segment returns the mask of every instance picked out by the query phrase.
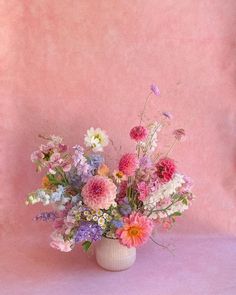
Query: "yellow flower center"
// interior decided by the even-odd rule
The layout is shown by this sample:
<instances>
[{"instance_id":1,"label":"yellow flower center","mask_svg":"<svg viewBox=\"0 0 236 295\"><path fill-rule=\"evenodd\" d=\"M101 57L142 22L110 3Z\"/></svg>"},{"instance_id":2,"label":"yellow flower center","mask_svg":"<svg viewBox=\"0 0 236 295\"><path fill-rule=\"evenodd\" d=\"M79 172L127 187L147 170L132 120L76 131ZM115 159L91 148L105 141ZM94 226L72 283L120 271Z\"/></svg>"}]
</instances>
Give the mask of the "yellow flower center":
<instances>
[{"instance_id":1,"label":"yellow flower center","mask_svg":"<svg viewBox=\"0 0 236 295\"><path fill-rule=\"evenodd\" d=\"M123 176L123 172L119 171L116 173L116 176L121 179Z\"/></svg>"},{"instance_id":2,"label":"yellow flower center","mask_svg":"<svg viewBox=\"0 0 236 295\"><path fill-rule=\"evenodd\" d=\"M131 227L128 231L129 235L132 236L137 236L139 234L140 230L139 228L134 226L135 227Z\"/></svg>"},{"instance_id":3,"label":"yellow flower center","mask_svg":"<svg viewBox=\"0 0 236 295\"><path fill-rule=\"evenodd\" d=\"M94 134L94 138L99 140L99 144L100 143L102 142L102 138L100 134L96 134L95 136Z\"/></svg>"}]
</instances>

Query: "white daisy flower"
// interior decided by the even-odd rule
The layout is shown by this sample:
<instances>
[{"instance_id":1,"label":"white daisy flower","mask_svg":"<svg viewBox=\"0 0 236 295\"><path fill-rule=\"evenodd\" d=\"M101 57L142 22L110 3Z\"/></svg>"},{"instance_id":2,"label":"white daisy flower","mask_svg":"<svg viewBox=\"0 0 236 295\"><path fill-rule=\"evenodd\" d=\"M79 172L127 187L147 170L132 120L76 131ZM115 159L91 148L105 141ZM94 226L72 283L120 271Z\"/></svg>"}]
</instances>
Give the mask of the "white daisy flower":
<instances>
[{"instance_id":1,"label":"white daisy flower","mask_svg":"<svg viewBox=\"0 0 236 295\"><path fill-rule=\"evenodd\" d=\"M107 146L109 142L106 132L99 128L94 129L92 126L90 129L88 129L84 139L85 145L86 146L92 148L93 151L96 152L101 152L103 151L103 147Z\"/></svg>"},{"instance_id":2,"label":"white daisy flower","mask_svg":"<svg viewBox=\"0 0 236 295\"><path fill-rule=\"evenodd\" d=\"M86 218L87 221L91 221L93 217L90 213Z\"/></svg>"},{"instance_id":3,"label":"white daisy flower","mask_svg":"<svg viewBox=\"0 0 236 295\"><path fill-rule=\"evenodd\" d=\"M93 221L98 221L98 216L94 215L96 216L93 216Z\"/></svg>"},{"instance_id":4,"label":"white daisy flower","mask_svg":"<svg viewBox=\"0 0 236 295\"><path fill-rule=\"evenodd\" d=\"M102 217L101 216L98 220L98 225L103 226L105 223L105 219Z\"/></svg>"}]
</instances>

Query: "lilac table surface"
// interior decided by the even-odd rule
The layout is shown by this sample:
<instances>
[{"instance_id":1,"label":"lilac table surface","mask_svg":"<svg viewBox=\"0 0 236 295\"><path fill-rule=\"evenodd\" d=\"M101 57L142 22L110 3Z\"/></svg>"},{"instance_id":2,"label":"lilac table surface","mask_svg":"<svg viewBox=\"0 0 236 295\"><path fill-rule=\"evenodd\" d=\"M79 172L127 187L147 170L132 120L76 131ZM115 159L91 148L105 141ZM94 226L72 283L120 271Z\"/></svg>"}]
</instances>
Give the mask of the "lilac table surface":
<instances>
[{"instance_id":1,"label":"lilac table surface","mask_svg":"<svg viewBox=\"0 0 236 295\"><path fill-rule=\"evenodd\" d=\"M94 254L86 255L79 250L68 253L61 253L49 248L43 239L28 241L24 239L13 241L1 246L0 289L0 295L48 295L77 294L81 295L104 294L118 295L122 294L151 295L161 294L166 295L174 294L193 295L207 294L218 295L236 295L236 238L221 236L174 236L168 235L159 239L162 243L168 244L173 253L163 249L150 242L138 250L137 261L131 269L121 272L107 272L96 265Z\"/></svg>"}]
</instances>

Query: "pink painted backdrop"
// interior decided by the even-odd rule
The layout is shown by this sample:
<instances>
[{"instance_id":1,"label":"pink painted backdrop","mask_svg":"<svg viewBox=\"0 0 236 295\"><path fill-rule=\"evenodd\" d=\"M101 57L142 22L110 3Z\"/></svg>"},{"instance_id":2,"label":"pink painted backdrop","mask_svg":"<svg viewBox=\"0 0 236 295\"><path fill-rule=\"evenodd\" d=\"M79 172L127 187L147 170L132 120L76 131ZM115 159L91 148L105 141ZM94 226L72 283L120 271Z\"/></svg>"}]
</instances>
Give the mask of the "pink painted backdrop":
<instances>
[{"instance_id":1,"label":"pink painted backdrop","mask_svg":"<svg viewBox=\"0 0 236 295\"><path fill-rule=\"evenodd\" d=\"M120 1L68 0L8 0L0 2L0 56L1 154L0 171L1 175L0 230L2 238L25 234L30 239L40 235L48 236L51 230L48 226L31 224L31 219L40 208L25 208L24 202L27 192L34 190L40 181L29 158L31 152L36 149L40 141L36 134L60 134L71 146L82 141L86 130L91 126L105 128L117 145L122 145L124 151L130 151L132 147L127 131L137 122L137 115L141 109L150 84L154 82L158 84L161 91L161 96L152 100L149 107L150 117L155 118L164 110L172 112L174 116L173 127L184 127L188 135L187 141L177 147L173 155L176 159L180 170L194 178L196 199L192 207L179 222L174 231L185 233L215 233L236 234L236 182L235 178L236 166L236 75L236 1L206 0L179 1L171 0L160 1L154 0L145 1L139 0ZM113 166L118 156L108 147L108 161ZM164 137L168 136L170 129L165 132Z\"/></svg>"}]
</instances>

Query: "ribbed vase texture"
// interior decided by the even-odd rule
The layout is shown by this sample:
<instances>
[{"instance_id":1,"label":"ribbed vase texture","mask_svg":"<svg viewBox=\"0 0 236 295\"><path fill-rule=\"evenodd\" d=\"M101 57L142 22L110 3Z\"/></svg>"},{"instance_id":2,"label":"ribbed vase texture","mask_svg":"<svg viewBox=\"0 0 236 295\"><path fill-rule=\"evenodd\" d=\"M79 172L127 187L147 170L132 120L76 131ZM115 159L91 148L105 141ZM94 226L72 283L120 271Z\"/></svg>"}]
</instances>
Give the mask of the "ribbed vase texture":
<instances>
[{"instance_id":1,"label":"ribbed vase texture","mask_svg":"<svg viewBox=\"0 0 236 295\"><path fill-rule=\"evenodd\" d=\"M114 271L119 271L127 269L131 267L134 263L136 259L136 248L128 248L125 246L121 245L117 239L102 238L102 240L96 243L95 250L96 256L96 260L98 264L98 265L107 270Z\"/></svg>"}]
</instances>

